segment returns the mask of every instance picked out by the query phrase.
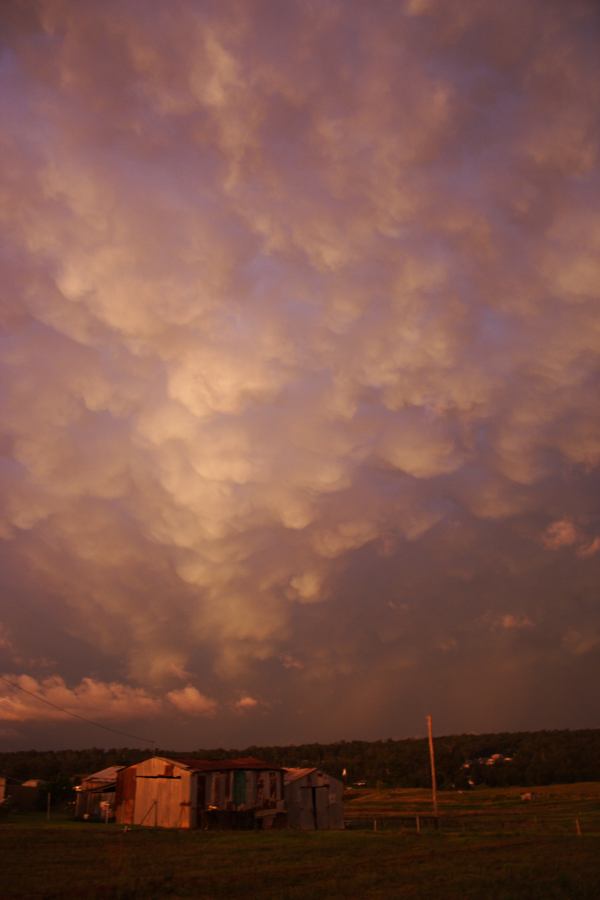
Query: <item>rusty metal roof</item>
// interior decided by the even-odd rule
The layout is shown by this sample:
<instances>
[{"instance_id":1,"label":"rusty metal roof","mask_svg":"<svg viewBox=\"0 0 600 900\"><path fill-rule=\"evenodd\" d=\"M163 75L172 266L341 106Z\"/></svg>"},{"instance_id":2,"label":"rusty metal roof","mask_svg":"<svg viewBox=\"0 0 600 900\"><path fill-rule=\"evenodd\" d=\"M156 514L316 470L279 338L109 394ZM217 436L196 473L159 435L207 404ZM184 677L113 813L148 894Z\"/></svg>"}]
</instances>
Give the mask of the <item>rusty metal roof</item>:
<instances>
[{"instance_id":1,"label":"rusty metal roof","mask_svg":"<svg viewBox=\"0 0 600 900\"><path fill-rule=\"evenodd\" d=\"M316 767L311 767L307 768L285 768L284 771L285 775L284 776L285 784L290 783L306 776L318 771Z\"/></svg>"},{"instance_id":2,"label":"rusty metal roof","mask_svg":"<svg viewBox=\"0 0 600 900\"><path fill-rule=\"evenodd\" d=\"M115 782L119 771L127 767L123 765L114 765L86 776L80 780L82 785L88 782L103 782L110 783Z\"/></svg>"},{"instance_id":3,"label":"rusty metal roof","mask_svg":"<svg viewBox=\"0 0 600 900\"><path fill-rule=\"evenodd\" d=\"M175 758L169 757L168 759L177 764L199 771L219 771L242 770L260 770L283 771L283 767L254 757L247 757L217 760L213 760L186 758Z\"/></svg>"}]
</instances>

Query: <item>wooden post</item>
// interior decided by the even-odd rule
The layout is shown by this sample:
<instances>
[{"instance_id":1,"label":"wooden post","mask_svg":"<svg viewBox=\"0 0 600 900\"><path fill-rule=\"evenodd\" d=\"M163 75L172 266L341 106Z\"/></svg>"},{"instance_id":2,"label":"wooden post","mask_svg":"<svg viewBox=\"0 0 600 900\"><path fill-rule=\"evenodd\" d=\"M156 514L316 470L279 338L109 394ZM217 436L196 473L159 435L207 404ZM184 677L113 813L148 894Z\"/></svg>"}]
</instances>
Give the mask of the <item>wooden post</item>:
<instances>
[{"instance_id":1,"label":"wooden post","mask_svg":"<svg viewBox=\"0 0 600 900\"><path fill-rule=\"evenodd\" d=\"M421 827L420 816L418 815L416 815L416 832L419 833L421 832Z\"/></svg>"},{"instance_id":2,"label":"wooden post","mask_svg":"<svg viewBox=\"0 0 600 900\"><path fill-rule=\"evenodd\" d=\"M576 832L578 836L582 836L582 832L579 818L577 817L575 820L576 828Z\"/></svg>"},{"instance_id":3,"label":"wooden post","mask_svg":"<svg viewBox=\"0 0 600 900\"><path fill-rule=\"evenodd\" d=\"M51 792L47 792L47 802L46 817L48 821L50 820L51 816Z\"/></svg>"},{"instance_id":4,"label":"wooden post","mask_svg":"<svg viewBox=\"0 0 600 900\"><path fill-rule=\"evenodd\" d=\"M431 774L432 788L432 799L433 813L437 818L438 812L436 776L435 763L434 749L432 731L432 719L431 715L427 715L428 738Z\"/></svg>"}]
</instances>

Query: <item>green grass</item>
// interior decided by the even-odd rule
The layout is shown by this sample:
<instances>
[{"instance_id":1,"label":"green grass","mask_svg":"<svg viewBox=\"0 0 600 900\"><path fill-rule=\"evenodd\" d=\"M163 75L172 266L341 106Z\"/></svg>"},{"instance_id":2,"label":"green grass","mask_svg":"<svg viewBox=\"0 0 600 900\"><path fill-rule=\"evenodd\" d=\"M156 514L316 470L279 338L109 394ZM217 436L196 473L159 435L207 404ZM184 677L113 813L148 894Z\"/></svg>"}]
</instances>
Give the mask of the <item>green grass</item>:
<instances>
[{"instance_id":1,"label":"green grass","mask_svg":"<svg viewBox=\"0 0 600 900\"><path fill-rule=\"evenodd\" d=\"M554 818L562 807L568 820L585 803L596 804L600 786L575 785L547 790L537 801L538 831L502 831L498 824L516 804L513 789L468 795L462 808L466 817L497 818L495 833L485 828L462 833L456 830L426 831L419 835L408 829L308 833L288 832L191 832L148 829L125 830L119 826L57 820L47 823L43 816L18 816L0 821L0 897L5 898L178 898L265 898L271 900L317 900L324 898L447 898L451 900L543 900L600 898L600 830L554 834L543 827L547 817ZM394 796L379 798L393 803L394 811L406 801L406 809L415 799L393 791ZM347 806L350 815L362 806L359 798ZM371 792L368 808L382 812Z\"/></svg>"},{"instance_id":2,"label":"green grass","mask_svg":"<svg viewBox=\"0 0 600 900\"><path fill-rule=\"evenodd\" d=\"M600 834L600 783L582 783L570 785L552 785L533 789L534 799L529 802L522 802L521 796L528 788L488 788L465 792L445 791L438 794L439 807L444 831L514 834L529 833L562 834L566 835L576 833L576 819L585 834ZM408 824L418 815L431 815L431 792L420 790L389 790L355 792L346 807L345 815L353 827L372 827L373 820L377 818L379 828L415 827Z\"/></svg>"}]
</instances>

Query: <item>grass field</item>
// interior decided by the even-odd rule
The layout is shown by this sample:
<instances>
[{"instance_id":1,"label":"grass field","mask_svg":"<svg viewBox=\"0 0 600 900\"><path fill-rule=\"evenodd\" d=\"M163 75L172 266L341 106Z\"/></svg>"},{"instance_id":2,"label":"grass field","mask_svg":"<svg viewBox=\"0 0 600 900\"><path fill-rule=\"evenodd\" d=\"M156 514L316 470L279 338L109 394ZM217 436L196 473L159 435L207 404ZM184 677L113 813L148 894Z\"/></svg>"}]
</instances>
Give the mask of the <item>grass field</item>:
<instances>
[{"instance_id":1,"label":"grass field","mask_svg":"<svg viewBox=\"0 0 600 900\"><path fill-rule=\"evenodd\" d=\"M203 898L365 898L397 897L525 900L529 898L600 898L600 784L542 788L523 814L518 790L479 791L466 795L440 794L444 816L440 832L426 829L417 835L410 819L416 809L426 810L426 795L411 791L360 792L346 807L351 828L343 832L187 832L145 829L124 830L119 826L56 821L49 824L41 817L17 816L0 824L0 895L4 898L134 898L190 897ZM470 823L462 831L454 820L462 818ZM579 816L581 836L577 835L574 820ZM378 817L377 831L373 830L373 813Z\"/></svg>"},{"instance_id":2,"label":"grass field","mask_svg":"<svg viewBox=\"0 0 600 900\"><path fill-rule=\"evenodd\" d=\"M527 789L521 788L479 789L467 792L447 791L438 794L443 832L458 831L462 833L563 834L575 834L579 830L585 833L600 834L600 783L582 783L569 785L554 785ZM345 815L351 827L371 827L376 819L378 829L413 828L416 816L426 817L431 811L431 795L429 791L414 789L401 790L356 791L346 806ZM533 795L531 802L524 802L520 795L530 791ZM421 823L425 829L429 825L425 817Z\"/></svg>"}]
</instances>

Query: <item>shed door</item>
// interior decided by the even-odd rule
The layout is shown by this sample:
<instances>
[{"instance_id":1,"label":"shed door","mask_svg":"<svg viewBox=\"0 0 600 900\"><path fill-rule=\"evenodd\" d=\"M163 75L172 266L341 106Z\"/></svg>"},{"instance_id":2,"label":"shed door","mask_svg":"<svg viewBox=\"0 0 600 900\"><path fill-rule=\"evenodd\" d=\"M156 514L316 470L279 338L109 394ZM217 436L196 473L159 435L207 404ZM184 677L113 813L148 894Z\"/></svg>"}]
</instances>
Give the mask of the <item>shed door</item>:
<instances>
[{"instance_id":1,"label":"shed door","mask_svg":"<svg viewBox=\"0 0 600 900\"><path fill-rule=\"evenodd\" d=\"M320 785L315 790L316 815L317 827L319 829L327 829L330 827L329 816L329 785Z\"/></svg>"},{"instance_id":2,"label":"shed door","mask_svg":"<svg viewBox=\"0 0 600 900\"><path fill-rule=\"evenodd\" d=\"M134 820L134 813L136 789L136 769L132 766L119 773L117 784L115 802L117 813L117 821L123 824L133 824Z\"/></svg>"},{"instance_id":3,"label":"shed door","mask_svg":"<svg viewBox=\"0 0 600 900\"><path fill-rule=\"evenodd\" d=\"M197 775L197 783L196 804L198 810L204 810L206 806L206 775Z\"/></svg>"}]
</instances>

